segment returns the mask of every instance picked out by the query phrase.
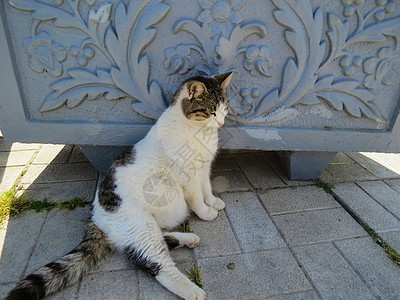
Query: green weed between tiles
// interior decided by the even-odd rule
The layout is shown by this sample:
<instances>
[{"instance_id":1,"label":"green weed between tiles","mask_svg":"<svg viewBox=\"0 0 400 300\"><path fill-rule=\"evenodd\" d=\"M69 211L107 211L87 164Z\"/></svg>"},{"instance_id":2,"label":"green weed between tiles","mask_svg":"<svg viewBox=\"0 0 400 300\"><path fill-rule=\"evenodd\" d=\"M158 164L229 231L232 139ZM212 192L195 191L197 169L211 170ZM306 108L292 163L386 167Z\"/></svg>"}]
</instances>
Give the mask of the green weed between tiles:
<instances>
[{"instance_id":1,"label":"green weed between tiles","mask_svg":"<svg viewBox=\"0 0 400 300\"><path fill-rule=\"evenodd\" d=\"M37 212L45 211L49 211L56 208L61 209L73 210L78 207L84 207L92 202L85 201L85 197L75 197L69 200L64 201L59 203L52 201L47 198L40 200L35 200L29 197L25 192L18 196L18 190L16 184L13 188L8 191L3 193L0 197L0 225L6 220L10 217L12 217L27 210L34 210Z\"/></svg>"},{"instance_id":2,"label":"green weed between tiles","mask_svg":"<svg viewBox=\"0 0 400 300\"><path fill-rule=\"evenodd\" d=\"M396 265L400 267L400 256L395 249L394 249L378 235L375 230L368 226L368 225L363 224L361 225L364 229L372 238L378 245L382 247L387 254L396 264Z\"/></svg>"},{"instance_id":3,"label":"green weed between tiles","mask_svg":"<svg viewBox=\"0 0 400 300\"><path fill-rule=\"evenodd\" d=\"M177 228L177 231L185 233L191 233L189 221L188 220L184 222Z\"/></svg>"},{"instance_id":4,"label":"green weed between tiles","mask_svg":"<svg viewBox=\"0 0 400 300\"><path fill-rule=\"evenodd\" d=\"M318 179L317 181L316 179L316 186L322 188L326 193L331 194L333 193L332 188L333 190L334 186L333 184L324 182Z\"/></svg>"},{"instance_id":5,"label":"green weed between tiles","mask_svg":"<svg viewBox=\"0 0 400 300\"><path fill-rule=\"evenodd\" d=\"M203 287L203 283L201 279L201 271L199 266L194 262L192 262L192 265L190 270L186 270L188 275L188 278L194 283L201 288Z\"/></svg>"}]
</instances>

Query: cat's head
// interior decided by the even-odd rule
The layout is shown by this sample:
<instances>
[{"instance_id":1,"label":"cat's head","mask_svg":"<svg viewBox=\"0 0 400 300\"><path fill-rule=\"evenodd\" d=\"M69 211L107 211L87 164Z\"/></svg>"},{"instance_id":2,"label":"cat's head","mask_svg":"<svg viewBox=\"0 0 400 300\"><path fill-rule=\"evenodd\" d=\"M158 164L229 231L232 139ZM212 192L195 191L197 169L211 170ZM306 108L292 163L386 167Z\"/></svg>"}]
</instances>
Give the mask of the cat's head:
<instances>
[{"instance_id":1,"label":"cat's head","mask_svg":"<svg viewBox=\"0 0 400 300\"><path fill-rule=\"evenodd\" d=\"M229 83L233 73L229 72L230 73L219 74L212 77L194 77L186 80L179 90L175 98L174 103L179 105L182 110L183 115L189 120L196 122L200 122L215 127L223 126L225 117L228 111L228 99L226 95L226 89Z\"/></svg>"}]
</instances>

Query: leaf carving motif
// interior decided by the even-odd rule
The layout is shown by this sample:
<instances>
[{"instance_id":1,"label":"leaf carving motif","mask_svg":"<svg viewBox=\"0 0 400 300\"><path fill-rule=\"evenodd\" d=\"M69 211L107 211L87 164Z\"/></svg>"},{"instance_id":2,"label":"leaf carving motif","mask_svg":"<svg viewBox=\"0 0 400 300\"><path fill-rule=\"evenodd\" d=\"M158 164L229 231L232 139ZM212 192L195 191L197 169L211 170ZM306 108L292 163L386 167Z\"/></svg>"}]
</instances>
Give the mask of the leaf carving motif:
<instances>
[{"instance_id":1,"label":"leaf carving motif","mask_svg":"<svg viewBox=\"0 0 400 300\"><path fill-rule=\"evenodd\" d=\"M65 104L69 109L77 106L86 100L94 100L104 97L109 100L113 99L132 98L132 108L145 117L156 119L166 107L160 86L156 80L150 80L150 64L145 49L154 39L157 32L156 25L166 17L170 7L161 0L150 0L129 1L127 8L121 0L116 6L114 28L110 26L110 20L113 3L107 2L102 3L97 9L90 7L87 21L83 19L79 11L79 4L82 0L65 0L73 12L67 11L59 7L33 0L10 0L9 4L17 9L30 12L33 19L42 22L51 21L56 27L65 28L75 28L86 34L87 38L82 41L80 48L84 49L86 57L92 58L95 52L86 45L93 45L111 62L111 68L98 68L94 73L83 68L73 68L68 71L69 77L55 82L50 86L53 91L45 99L38 111L45 112L59 108ZM79 65L86 66L88 61L78 56L77 61ZM71 51L77 55L80 49ZM94 5L91 1L88 5Z\"/></svg>"}]
</instances>

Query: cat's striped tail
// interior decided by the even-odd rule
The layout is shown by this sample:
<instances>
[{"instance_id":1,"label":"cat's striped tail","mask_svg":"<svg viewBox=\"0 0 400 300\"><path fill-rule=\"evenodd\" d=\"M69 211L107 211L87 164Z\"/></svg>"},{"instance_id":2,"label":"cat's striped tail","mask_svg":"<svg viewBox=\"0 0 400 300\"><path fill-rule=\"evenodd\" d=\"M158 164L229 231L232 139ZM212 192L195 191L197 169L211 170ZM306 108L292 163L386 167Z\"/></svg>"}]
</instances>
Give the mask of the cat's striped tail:
<instances>
[{"instance_id":1,"label":"cat's striped tail","mask_svg":"<svg viewBox=\"0 0 400 300\"><path fill-rule=\"evenodd\" d=\"M73 250L61 258L42 267L31 274L19 282L13 290L11 290L5 300L41 299L52 293L59 291L65 287L76 283L81 277L89 272L108 256L112 251L112 247L105 235L93 222L89 222L83 241Z\"/></svg>"}]
</instances>

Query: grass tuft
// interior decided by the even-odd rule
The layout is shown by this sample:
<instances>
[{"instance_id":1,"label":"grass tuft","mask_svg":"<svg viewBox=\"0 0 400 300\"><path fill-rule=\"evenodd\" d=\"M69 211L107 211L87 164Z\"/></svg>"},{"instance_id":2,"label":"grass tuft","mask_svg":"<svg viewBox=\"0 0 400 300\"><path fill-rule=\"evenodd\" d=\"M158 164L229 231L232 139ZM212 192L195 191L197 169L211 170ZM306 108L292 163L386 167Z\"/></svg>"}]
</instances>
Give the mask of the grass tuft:
<instances>
[{"instance_id":1,"label":"grass tuft","mask_svg":"<svg viewBox=\"0 0 400 300\"><path fill-rule=\"evenodd\" d=\"M15 184L12 189L0 195L0 225L6 220L10 217L13 217L22 212L28 210L35 210L36 212L45 211L43 210L49 211L54 208L65 209L72 210L78 207L84 207L92 202L85 201L83 197L75 197L69 200L58 203L51 201L47 198L40 200L35 200L31 198L25 193L18 195L18 188Z\"/></svg>"},{"instance_id":2,"label":"grass tuft","mask_svg":"<svg viewBox=\"0 0 400 300\"><path fill-rule=\"evenodd\" d=\"M201 279L201 271L199 266L193 262L190 270L186 270L188 275L188 278L194 283L201 288L203 288L203 284L204 285Z\"/></svg>"},{"instance_id":3,"label":"grass tuft","mask_svg":"<svg viewBox=\"0 0 400 300\"><path fill-rule=\"evenodd\" d=\"M43 211L44 210L49 211L58 205L56 204L58 203L51 201L50 201L46 198L45 198L41 200L31 200L29 209L35 210L37 212Z\"/></svg>"},{"instance_id":4,"label":"grass tuft","mask_svg":"<svg viewBox=\"0 0 400 300\"><path fill-rule=\"evenodd\" d=\"M333 190L334 186L333 184L324 182L318 179L317 181L316 179L316 186L322 188L326 193L331 194L333 193L332 188Z\"/></svg>"},{"instance_id":5,"label":"grass tuft","mask_svg":"<svg viewBox=\"0 0 400 300\"><path fill-rule=\"evenodd\" d=\"M85 198L83 197L75 197L71 199L61 202L58 206L59 209L64 209L73 210L78 207L84 207L92 202L85 201Z\"/></svg>"},{"instance_id":6,"label":"grass tuft","mask_svg":"<svg viewBox=\"0 0 400 300\"><path fill-rule=\"evenodd\" d=\"M177 229L177 231L185 233L191 233L190 227L189 220L187 220L181 224Z\"/></svg>"},{"instance_id":7,"label":"grass tuft","mask_svg":"<svg viewBox=\"0 0 400 300\"><path fill-rule=\"evenodd\" d=\"M397 266L400 266L400 256L395 249L394 249L386 242L380 237L376 231L367 225L363 224L362 226L364 229L372 238L377 244L383 248L383 249L391 259L395 262Z\"/></svg>"}]
</instances>

